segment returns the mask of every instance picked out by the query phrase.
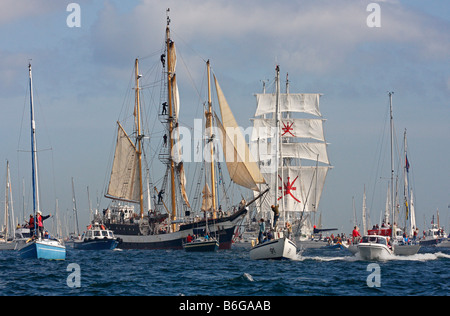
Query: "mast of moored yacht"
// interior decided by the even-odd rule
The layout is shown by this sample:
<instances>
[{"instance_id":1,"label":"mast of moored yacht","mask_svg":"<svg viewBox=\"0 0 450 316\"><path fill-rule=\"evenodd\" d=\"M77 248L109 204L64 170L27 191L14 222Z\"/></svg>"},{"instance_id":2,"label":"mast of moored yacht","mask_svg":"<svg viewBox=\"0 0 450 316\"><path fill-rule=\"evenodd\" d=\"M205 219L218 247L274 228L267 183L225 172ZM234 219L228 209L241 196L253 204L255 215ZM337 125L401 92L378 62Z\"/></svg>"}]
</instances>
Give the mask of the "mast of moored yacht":
<instances>
[{"instance_id":1,"label":"mast of moored yacht","mask_svg":"<svg viewBox=\"0 0 450 316\"><path fill-rule=\"evenodd\" d=\"M391 199L392 225L391 223L392 230L392 239L394 240L396 232L395 231L395 214L394 193L394 168L393 147L394 140L393 121L393 117L392 100L392 96L394 92L388 92L389 97L390 109L390 126L391 158Z\"/></svg>"},{"instance_id":2,"label":"mast of moored yacht","mask_svg":"<svg viewBox=\"0 0 450 316\"><path fill-rule=\"evenodd\" d=\"M408 217L409 219L409 205L408 203L409 195L408 170L409 168L407 160L407 143L406 134L406 130L405 128L404 135L404 197L405 213L405 218L404 231L406 232Z\"/></svg>"},{"instance_id":3,"label":"mast of moored yacht","mask_svg":"<svg viewBox=\"0 0 450 316\"><path fill-rule=\"evenodd\" d=\"M214 220L216 217L216 202L215 198L216 194L215 189L215 184L214 161L214 148L213 144L212 117L212 105L211 94L210 71L210 63L208 59L207 64L207 71L208 93L208 110L205 114L206 120L206 127L209 128L209 132L210 154L210 159L211 181L211 188L212 210L212 216Z\"/></svg>"},{"instance_id":4,"label":"mast of moored yacht","mask_svg":"<svg viewBox=\"0 0 450 316\"><path fill-rule=\"evenodd\" d=\"M40 212L39 197L38 181L37 166L37 160L36 137L36 129L34 115L34 106L33 93L32 76L32 72L31 63L29 63L29 76L30 98L30 106L31 128L31 145L32 167L32 179L33 201L33 211L34 217L39 210ZM36 219L35 224L36 226Z\"/></svg>"},{"instance_id":5,"label":"mast of moored yacht","mask_svg":"<svg viewBox=\"0 0 450 316\"><path fill-rule=\"evenodd\" d=\"M171 71L172 67L171 54L171 50L173 46L171 45L170 32L170 27L169 29L170 20L167 16L166 39L167 60L167 64L168 90L168 95L169 123L169 146L170 162L171 190L171 195L172 213L171 220L174 221L176 220L176 202L175 179L175 174L174 161L172 155L174 142L172 133L173 129L173 125L172 92L173 89L171 80L173 75ZM172 222L172 231L176 231L176 224Z\"/></svg>"}]
</instances>

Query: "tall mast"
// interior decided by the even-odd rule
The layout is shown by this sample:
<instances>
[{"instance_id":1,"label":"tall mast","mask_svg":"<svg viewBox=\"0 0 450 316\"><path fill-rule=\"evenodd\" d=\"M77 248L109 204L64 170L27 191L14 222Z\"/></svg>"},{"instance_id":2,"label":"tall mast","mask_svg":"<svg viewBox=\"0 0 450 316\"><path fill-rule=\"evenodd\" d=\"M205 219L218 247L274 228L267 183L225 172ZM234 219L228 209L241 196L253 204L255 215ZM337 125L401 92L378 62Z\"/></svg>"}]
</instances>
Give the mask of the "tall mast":
<instances>
[{"instance_id":1,"label":"tall mast","mask_svg":"<svg viewBox=\"0 0 450 316\"><path fill-rule=\"evenodd\" d=\"M167 73L168 79L168 97L169 119L169 151L170 155L171 183L171 195L172 213L171 220L174 221L176 220L176 211L175 178L175 174L174 161L172 156L174 141L172 136L173 126L173 120L172 97L172 80L173 75L171 72L172 67L171 63L172 63L170 56L171 56L171 50L170 27L169 29L170 20L167 15L166 39L167 55L167 65L168 69ZM172 224L172 231L176 231L176 224Z\"/></svg>"},{"instance_id":2,"label":"tall mast","mask_svg":"<svg viewBox=\"0 0 450 316\"><path fill-rule=\"evenodd\" d=\"M392 219L392 225L391 223L392 231L392 238L394 238L396 233L394 230L395 215L394 194L394 168L393 147L394 140L393 121L393 117L392 100L392 96L394 92L389 92L388 95L389 95L390 109L390 126L391 158L391 197Z\"/></svg>"},{"instance_id":3,"label":"tall mast","mask_svg":"<svg viewBox=\"0 0 450 316\"><path fill-rule=\"evenodd\" d=\"M408 183L408 175L407 156L407 143L406 134L406 130L405 128L404 135L404 184L404 195L405 213L406 211L405 218L405 233L406 231L407 222L409 215L409 209L408 200L409 196Z\"/></svg>"},{"instance_id":4,"label":"tall mast","mask_svg":"<svg viewBox=\"0 0 450 316\"><path fill-rule=\"evenodd\" d=\"M274 204L276 207L278 200L278 190L279 184L278 177L279 159L279 155L281 147L280 141L279 130L279 119L280 119L279 115L280 87L280 77L279 79L280 72L279 65L277 65L276 68L276 100L275 117L274 115L275 123L275 139L276 143L275 166L275 177L274 200ZM282 197L283 195L283 187L281 191L282 193ZM283 186L283 182L281 185Z\"/></svg>"},{"instance_id":5,"label":"tall mast","mask_svg":"<svg viewBox=\"0 0 450 316\"><path fill-rule=\"evenodd\" d=\"M135 76L136 80L135 97L135 103L136 101L135 108L136 121L137 137L138 145L137 152L138 158L139 180L139 194L140 216L142 220L144 212L143 197L142 173L142 143L141 145L143 134L142 136L141 130L140 107L140 93L139 80L141 77L138 70L138 58L135 61Z\"/></svg>"},{"instance_id":6,"label":"tall mast","mask_svg":"<svg viewBox=\"0 0 450 316\"><path fill-rule=\"evenodd\" d=\"M29 75L30 97L30 106L31 128L31 145L32 167L32 178L33 200L33 213L35 214L40 211L39 200L38 177L37 170L37 160L36 137L36 129L34 115L33 87L32 84L32 74L31 63L29 63ZM35 223L36 226L36 220Z\"/></svg>"},{"instance_id":7,"label":"tall mast","mask_svg":"<svg viewBox=\"0 0 450 316\"><path fill-rule=\"evenodd\" d=\"M4 233L5 239L6 242L8 235L8 225L9 227L8 220L9 216L8 212L9 210L8 206L9 202L8 196L9 198L9 162L7 159L7 167L6 172L7 176L6 177L5 196L5 213L4 217L5 229Z\"/></svg>"},{"instance_id":8,"label":"tall mast","mask_svg":"<svg viewBox=\"0 0 450 316\"><path fill-rule=\"evenodd\" d=\"M206 126L209 127L210 149L210 154L211 186L211 195L212 201L213 219L217 218L216 217L216 204L215 195L216 197L215 189L215 185L214 162L214 149L212 137L213 137L212 126L212 106L211 95L210 72L210 63L208 59L207 64L208 87L208 112L204 112L207 120Z\"/></svg>"},{"instance_id":9,"label":"tall mast","mask_svg":"<svg viewBox=\"0 0 450 316\"><path fill-rule=\"evenodd\" d=\"M74 231L78 236L80 235L78 221L77 209L76 202L75 194L73 176L72 178L72 194L73 204L74 222Z\"/></svg>"}]
</instances>

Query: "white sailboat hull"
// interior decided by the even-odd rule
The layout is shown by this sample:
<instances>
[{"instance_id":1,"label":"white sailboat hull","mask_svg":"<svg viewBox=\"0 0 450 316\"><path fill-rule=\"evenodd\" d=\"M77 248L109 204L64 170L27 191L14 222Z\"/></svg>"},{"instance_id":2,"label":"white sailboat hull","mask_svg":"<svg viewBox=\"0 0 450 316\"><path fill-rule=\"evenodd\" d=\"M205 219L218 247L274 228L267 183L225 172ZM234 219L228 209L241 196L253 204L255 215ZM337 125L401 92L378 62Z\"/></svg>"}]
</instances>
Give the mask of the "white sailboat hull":
<instances>
[{"instance_id":1,"label":"white sailboat hull","mask_svg":"<svg viewBox=\"0 0 450 316\"><path fill-rule=\"evenodd\" d=\"M7 242L0 242L0 250L15 250L16 246L16 242L14 241L9 241Z\"/></svg>"},{"instance_id":2,"label":"white sailboat hull","mask_svg":"<svg viewBox=\"0 0 450 316\"><path fill-rule=\"evenodd\" d=\"M253 260L261 260L274 259L278 260L285 259L293 260L296 258L297 248L294 242L289 239L285 237L265 242L257 245L250 250L250 258Z\"/></svg>"},{"instance_id":3,"label":"white sailboat hull","mask_svg":"<svg viewBox=\"0 0 450 316\"><path fill-rule=\"evenodd\" d=\"M394 245L394 254L397 255L404 256L408 256L417 254L421 246L420 244L414 244L412 245Z\"/></svg>"},{"instance_id":4,"label":"white sailboat hull","mask_svg":"<svg viewBox=\"0 0 450 316\"><path fill-rule=\"evenodd\" d=\"M352 244L347 248L352 254L356 254L358 251L358 245L356 244Z\"/></svg>"}]
</instances>

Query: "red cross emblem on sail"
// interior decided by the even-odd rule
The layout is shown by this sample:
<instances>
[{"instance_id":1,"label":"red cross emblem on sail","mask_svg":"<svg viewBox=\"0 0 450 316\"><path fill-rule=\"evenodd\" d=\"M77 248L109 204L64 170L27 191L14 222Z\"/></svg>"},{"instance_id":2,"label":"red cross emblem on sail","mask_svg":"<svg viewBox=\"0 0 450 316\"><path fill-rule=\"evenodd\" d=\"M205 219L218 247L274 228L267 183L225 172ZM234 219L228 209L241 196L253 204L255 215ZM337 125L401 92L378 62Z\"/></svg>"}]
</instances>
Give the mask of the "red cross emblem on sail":
<instances>
[{"instance_id":1,"label":"red cross emblem on sail","mask_svg":"<svg viewBox=\"0 0 450 316\"><path fill-rule=\"evenodd\" d=\"M292 197L293 199L299 203L301 203L301 201L296 198L293 194L292 191L296 191L296 187L294 187L294 184L297 179L298 179L298 175L291 183L290 181L290 177L287 177L287 183L284 183L281 178L281 176L279 176L279 179L282 181L284 189L284 193L282 187L278 187L279 190L281 190L282 194L277 200L279 200L283 198L284 196L288 195Z\"/></svg>"},{"instance_id":2,"label":"red cross emblem on sail","mask_svg":"<svg viewBox=\"0 0 450 316\"><path fill-rule=\"evenodd\" d=\"M291 136L295 137L296 136L292 133L293 131L293 126L294 122L282 122L283 125L282 130L283 133L282 136L290 136L285 134L289 133Z\"/></svg>"}]
</instances>

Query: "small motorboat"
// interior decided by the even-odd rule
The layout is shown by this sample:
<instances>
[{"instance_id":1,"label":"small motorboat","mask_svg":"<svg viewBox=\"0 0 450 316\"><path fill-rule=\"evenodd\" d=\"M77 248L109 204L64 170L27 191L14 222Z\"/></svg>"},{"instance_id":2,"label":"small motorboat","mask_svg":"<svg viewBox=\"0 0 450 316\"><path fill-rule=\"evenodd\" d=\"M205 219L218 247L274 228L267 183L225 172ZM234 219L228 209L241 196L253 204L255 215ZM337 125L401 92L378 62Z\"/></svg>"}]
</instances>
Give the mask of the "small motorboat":
<instances>
[{"instance_id":1,"label":"small motorboat","mask_svg":"<svg viewBox=\"0 0 450 316\"><path fill-rule=\"evenodd\" d=\"M393 252L391 248L388 243L388 237L380 235L365 235L362 239L358 246L358 251L362 259L367 260L381 260L386 259L393 256Z\"/></svg>"},{"instance_id":2,"label":"small motorboat","mask_svg":"<svg viewBox=\"0 0 450 316\"><path fill-rule=\"evenodd\" d=\"M109 230L102 224L95 222L87 227L87 231L83 233L80 239L73 239L73 249L90 250L111 250L117 247L119 240L114 236L113 231Z\"/></svg>"},{"instance_id":3,"label":"small motorboat","mask_svg":"<svg viewBox=\"0 0 450 316\"><path fill-rule=\"evenodd\" d=\"M199 237L191 241L184 243L183 242L183 247L186 252L212 252L216 251L219 247L219 242L216 238L212 237Z\"/></svg>"},{"instance_id":4,"label":"small motorboat","mask_svg":"<svg viewBox=\"0 0 450 316\"><path fill-rule=\"evenodd\" d=\"M277 238L262 242L258 244L251 248L250 253L250 258L254 260L265 260L269 259L282 260L284 259L293 260L297 257L297 247L295 243L281 233L275 233Z\"/></svg>"}]
</instances>

